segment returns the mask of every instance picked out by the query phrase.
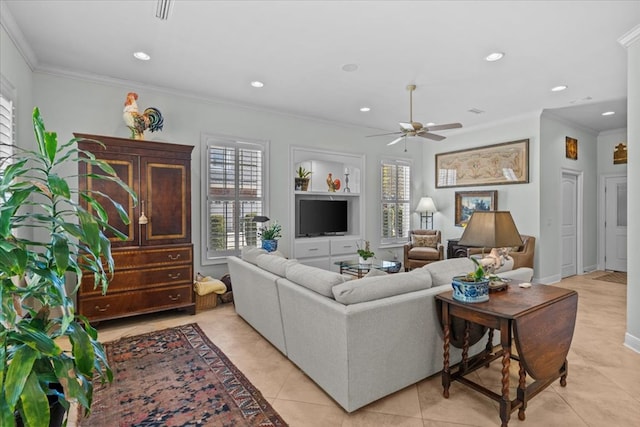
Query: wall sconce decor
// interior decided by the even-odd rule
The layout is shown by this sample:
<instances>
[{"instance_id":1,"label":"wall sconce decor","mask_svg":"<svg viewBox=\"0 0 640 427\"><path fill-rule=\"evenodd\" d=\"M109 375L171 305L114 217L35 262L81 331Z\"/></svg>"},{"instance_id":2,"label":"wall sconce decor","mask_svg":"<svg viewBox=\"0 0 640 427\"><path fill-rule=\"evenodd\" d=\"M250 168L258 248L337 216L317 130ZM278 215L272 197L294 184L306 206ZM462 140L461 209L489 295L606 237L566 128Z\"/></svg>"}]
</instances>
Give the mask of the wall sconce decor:
<instances>
[{"instance_id":1,"label":"wall sconce decor","mask_svg":"<svg viewBox=\"0 0 640 427\"><path fill-rule=\"evenodd\" d=\"M613 163L616 164L626 164L627 162L627 148L625 144L624 143L620 143L615 147L613 155Z\"/></svg>"}]
</instances>

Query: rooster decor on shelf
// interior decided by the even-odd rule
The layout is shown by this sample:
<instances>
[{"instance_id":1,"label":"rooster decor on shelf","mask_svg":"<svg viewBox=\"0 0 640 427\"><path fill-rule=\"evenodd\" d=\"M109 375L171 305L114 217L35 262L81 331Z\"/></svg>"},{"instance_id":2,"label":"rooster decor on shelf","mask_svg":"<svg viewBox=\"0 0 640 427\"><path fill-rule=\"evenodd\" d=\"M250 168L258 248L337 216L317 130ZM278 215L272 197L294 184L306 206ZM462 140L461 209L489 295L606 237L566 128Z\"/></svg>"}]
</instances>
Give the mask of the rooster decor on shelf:
<instances>
[{"instance_id":1,"label":"rooster decor on shelf","mask_svg":"<svg viewBox=\"0 0 640 427\"><path fill-rule=\"evenodd\" d=\"M146 108L142 114L139 113L136 101L138 98L138 94L133 92L129 92L126 97L125 106L123 114L124 122L131 131L131 139L142 140L144 139L144 131L148 129L150 132L161 131L163 127L163 118L161 112L156 108L152 107Z\"/></svg>"}]
</instances>

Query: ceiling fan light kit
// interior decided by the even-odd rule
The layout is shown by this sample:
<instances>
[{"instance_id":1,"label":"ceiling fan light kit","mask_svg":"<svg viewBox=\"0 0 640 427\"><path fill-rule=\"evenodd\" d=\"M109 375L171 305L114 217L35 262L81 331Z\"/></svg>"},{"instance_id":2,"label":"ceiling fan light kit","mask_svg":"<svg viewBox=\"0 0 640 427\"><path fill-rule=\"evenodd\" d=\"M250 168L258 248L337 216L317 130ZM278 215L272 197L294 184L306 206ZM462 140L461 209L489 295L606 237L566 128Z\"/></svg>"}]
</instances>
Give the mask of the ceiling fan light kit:
<instances>
[{"instance_id":1,"label":"ceiling fan light kit","mask_svg":"<svg viewBox=\"0 0 640 427\"><path fill-rule=\"evenodd\" d=\"M453 123L437 125L429 123L429 125L425 126L419 122L413 121L413 107L412 94L416 89L416 85L411 84L406 87L410 94L409 117L409 122L399 122L400 130L401 131L397 132L373 135L369 135L370 137L375 136L400 135L400 136L386 145L390 146L399 142L408 137L416 137L416 136L437 141L443 140L447 137L432 133L432 131L448 130L449 129L461 128L463 124L457 123Z\"/></svg>"}]
</instances>

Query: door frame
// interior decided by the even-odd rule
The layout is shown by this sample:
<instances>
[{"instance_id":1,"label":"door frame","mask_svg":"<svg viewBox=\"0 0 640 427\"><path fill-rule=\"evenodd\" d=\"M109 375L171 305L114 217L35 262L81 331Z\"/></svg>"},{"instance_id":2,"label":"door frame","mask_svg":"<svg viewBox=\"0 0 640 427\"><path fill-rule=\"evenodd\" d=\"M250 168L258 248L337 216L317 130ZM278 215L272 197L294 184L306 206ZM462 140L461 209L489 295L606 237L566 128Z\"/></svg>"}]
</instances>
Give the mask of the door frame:
<instances>
[{"instance_id":1,"label":"door frame","mask_svg":"<svg viewBox=\"0 0 640 427\"><path fill-rule=\"evenodd\" d=\"M580 275L585 274L584 268L583 251L583 235L584 199L584 187L583 183L584 179L584 175L583 171L576 170L565 168L561 168L561 183L563 175L573 175L576 179L576 275ZM559 203L559 207L560 213L559 218L562 219L562 203ZM560 264L560 277L562 274L562 267ZM560 194L562 198L562 190Z\"/></svg>"},{"instance_id":2,"label":"door frame","mask_svg":"<svg viewBox=\"0 0 640 427\"><path fill-rule=\"evenodd\" d=\"M598 196L598 215L597 258L598 256L597 266L598 270L604 271L605 267L605 247L606 243L605 226L606 215L605 196L606 181L610 178L627 178L628 182L628 173L622 173L602 174L599 179Z\"/></svg>"}]
</instances>

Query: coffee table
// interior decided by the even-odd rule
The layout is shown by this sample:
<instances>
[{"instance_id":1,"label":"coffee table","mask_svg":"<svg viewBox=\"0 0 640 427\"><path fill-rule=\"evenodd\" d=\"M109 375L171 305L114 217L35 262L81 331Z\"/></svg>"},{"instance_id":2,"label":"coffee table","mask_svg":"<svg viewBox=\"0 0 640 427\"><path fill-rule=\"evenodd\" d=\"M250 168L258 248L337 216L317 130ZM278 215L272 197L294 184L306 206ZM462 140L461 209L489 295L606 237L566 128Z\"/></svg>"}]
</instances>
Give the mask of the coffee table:
<instances>
[{"instance_id":1,"label":"coffee table","mask_svg":"<svg viewBox=\"0 0 640 427\"><path fill-rule=\"evenodd\" d=\"M491 293L489 301L478 303L466 303L454 300L450 291L435 296L440 312L444 336L442 381L444 398L449 398L449 389L451 381L458 381L499 402L502 426L506 427L512 411L519 409L518 418L524 421L527 402L559 377L561 386L566 386L568 364L566 359L571 343L575 325L578 296L575 291L548 285L533 285L529 288L522 288L514 280L504 291ZM501 394L496 393L464 376L500 358L502 362ZM511 400L509 392L509 368L511 359L519 361L519 379L515 399ZM469 347L480 340L489 327L489 339L485 350L472 357L468 356ZM462 361L454 366L449 366L449 348L451 344L462 349ZM493 333L496 329L500 331L501 348L493 353ZM526 386L527 374L536 381ZM511 354L512 342L516 345L517 355Z\"/></svg>"},{"instance_id":2,"label":"coffee table","mask_svg":"<svg viewBox=\"0 0 640 427\"><path fill-rule=\"evenodd\" d=\"M346 261L338 261L333 264L340 266L340 274L346 274L361 278L369 272L372 268L390 273L397 273L400 269L402 263L399 261L374 261L370 264L362 264L357 260L350 260Z\"/></svg>"}]
</instances>

